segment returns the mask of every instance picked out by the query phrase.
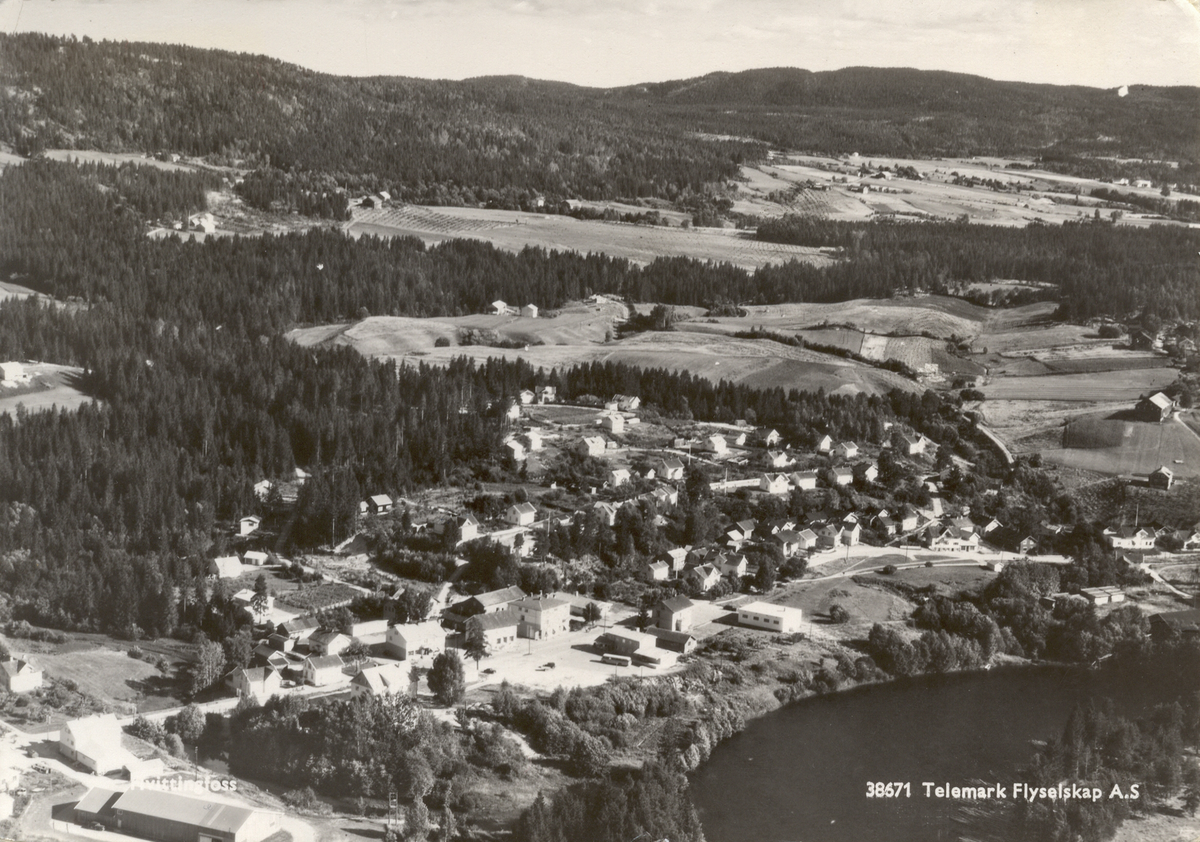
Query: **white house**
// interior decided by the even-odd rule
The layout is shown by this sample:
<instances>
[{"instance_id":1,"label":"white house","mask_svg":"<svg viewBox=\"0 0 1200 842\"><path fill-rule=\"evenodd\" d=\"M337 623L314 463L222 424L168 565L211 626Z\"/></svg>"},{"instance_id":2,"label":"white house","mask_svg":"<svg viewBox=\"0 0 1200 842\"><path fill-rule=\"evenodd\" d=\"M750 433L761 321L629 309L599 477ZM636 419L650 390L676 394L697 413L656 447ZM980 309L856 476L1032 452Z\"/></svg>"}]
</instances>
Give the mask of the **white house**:
<instances>
[{"instance_id":1,"label":"white house","mask_svg":"<svg viewBox=\"0 0 1200 842\"><path fill-rule=\"evenodd\" d=\"M788 478L785 474L773 474L769 473L761 476L760 481L760 489L769 493L779 495L787 494L790 490L790 486Z\"/></svg>"},{"instance_id":2,"label":"white house","mask_svg":"<svg viewBox=\"0 0 1200 842\"><path fill-rule=\"evenodd\" d=\"M261 518L255 515L251 515L239 519L239 536L245 536L250 534L258 529L261 523Z\"/></svg>"},{"instance_id":3,"label":"white house","mask_svg":"<svg viewBox=\"0 0 1200 842\"><path fill-rule=\"evenodd\" d=\"M800 631L803 613L800 609L758 601L744 604L738 608L738 622L742 625L788 634Z\"/></svg>"},{"instance_id":4,"label":"white house","mask_svg":"<svg viewBox=\"0 0 1200 842\"><path fill-rule=\"evenodd\" d=\"M0 663L0 678L4 683L4 689L13 694L32 692L42 685L43 675L41 666L27 656L14 655L8 660Z\"/></svg>"},{"instance_id":5,"label":"white house","mask_svg":"<svg viewBox=\"0 0 1200 842\"><path fill-rule=\"evenodd\" d=\"M717 455L721 455L727 453L727 443L725 438L718 434L708 436L705 440L705 449Z\"/></svg>"},{"instance_id":6,"label":"white house","mask_svg":"<svg viewBox=\"0 0 1200 842\"><path fill-rule=\"evenodd\" d=\"M271 696L280 692L282 688L282 680L279 672L269 667L240 668L235 670L228 678L228 683L235 694L240 698L251 698L259 704L264 704Z\"/></svg>"},{"instance_id":7,"label":"white house","mask_svg":"<svg viewBox=\"0 0 1200 842\"><path fill-rule=\"evenodd\" d=\"M772 447L780 443L782 439L781 435L774 429L770 429L761 432L761 440L764 446L768 447Z\"/></svg>"},{"instance_id":8,"label":"white house","mask_svg":"<svg viewBox=\"0 0 1200 842\"><path fill-rule=\"evenodd\" d=\"M601 420L601 424L610 432L614 434L619 434L624 432L625 425L625 421L624 417L618 414L607 414Z\"/></svg>"},{"instance_id":9,"label":"white house","mask_svg":"<svg viewBox=\"0 0 1200 842\"><path fill-rule=\"evenodd\" d=\"M746 576L748 569L748 564L747 560L744 556L737 554L729 556L722 556L720 562L719 568L722 575L732 575L740 578Z\"/></svg>"},{"instance_id":10,"label":"white house","mask_svg":"<svg viewBox=\"0 0 1200 842\"><path fill-rule=\"evenodd\" d=\"M610 485L614 487L618 487L628 483L631 479L631 475L628 469L622 468L610 470L608 480Z\"/></svg>"},{"instance_id":11,"label":"white house","mask_svg":"<svg viewBox=\"0 0 1200 842\"><path fill-rule=\"evenodd\" d=\"M499 316L508 315L509 311L509 306L502 300L497 300L491 303L493 314Z\"/></svg>"},{"instance_id":12,"label":"white house","mask_svg":"<svg viewBox=\"0 0 1200 842\"><path fill-rule=\"evenodd\" d=\"M28 383L30 379L30 375L26 372L22 363L13 361L0 362L0 381L7 383L21 384Z\"/></svg>"},{"instance_id":13,"label":"white house","mask_svg":"<svg viewBox=\"0 0 1200 842\"><path fill-rule=\"evenodd\" d=\"M446 647L446 632L438 621L430 620L416 623L400 624L390 626L386 633L384 648L387 653L400 660L408 660L418 655L441 653Z\"/></svg>"},{"instance_id":14,"label":"white house","mask_svg":"<svg viewBox=\"0 0 1200 842\"><path fill-rule=\"evenodd\" d=\"M384 514L391 511L395 505L389 495L372 495L366 502L368 511L372 514Z\"/></svg>"},{"instance_id":15,"label":"white house","mask_svg":"<svg viewBox=\"0 0 1200 842\"><path fill-rule=\"evenodd\" d=\"M553 403L556 399L556 387L551 385L545 385L536 387L535 392L537 399L537 403L542 404Z\"/></svg>"},{"instance_id":16,"label":"white house","mask_svg":"<svg viewBox=\"0 0 1200 842\"><path fill-rule=\"evenodd\" d=\"M636 396L620 395L615 395L613 400L621 411L635 411L640 408L640 397Z\"/></svg>"},{"instance_id":17,"label":"white house","mask_svg":"<svg viewBox=\"0 0 1200 842\"><path fill-rule=\"evenodd\" d=\"M902 440L907 455L915 455L924 454L929 440L923 434L919 434L915 436L903 435Z\"/></svg>"},{"instance_id":18,"label":"white house","mask_svg":"<svg viewBox=\"0 0 1200 842\"><path fill-rule=\"evenodd\" d=\"M525 318L530 318L535 319L539 317L539 307L531 303L524 306L520 309L520 315Z\"/></svg>"},{"instance_id":19,"label":"white house","mask_svg":"<svg viewBox=\"0 0 1200 842\"><path fill-rule=\"evenodd\" d=\"M834 449L834 455L849 459L856 457L859 451L857 444L851 441L847 441L838 444Z\"/></svg>"},{"instance_id":20,"label":"white house","mask_svg":"<svg viewBox=\"0 0 1200 842\"><path fill-rule=\"evenodd\" d=\"M1141 527L1121 526L1123 527L1107 528L1103 531L1103 536L1113 549L1128 549L1141 550L1152 549L1155 545L1157 537L1157 531L1151 527Z\"/></svg>"},{"instance_id":21,"label":"white house","mask_svg":"<svg viewBox=\"0 0 1200 842\"><path fill-rule=\"evenodd\" d=\"M697 583L701 591L705 592L712 588L720 579L720 572L717 568L710 564L703 564L691 569L690 574Z\"/></svg>"},{"instance_id":22,"label":"white house","mask_svg":"<svg viewBox=\"0 0 1200 842\"><path fill-rule=\"evenodd\" d=\"M568 632L570 627L571 603L566 600L548 596L538 597L528 596L511 603L509 610L515 611L518 616L518 636L530 639L541 639Z\"/></svg>"},{"instance_id":23,"label":"white house","mask_svg":"<svg viewBox=\"0 0 1200 842\"><path fill-rule=\"evenodd\" d=\"M304 682L314 686L323 686L341 681L343 677L344 662L338 654L313 656L304 660L302 671Z\"/></svg>"},{"instance_id":24,"label":"white house","mask_svg":"<svg viewBox=\"0 0 1200 842\"><path fill-rule=\"evenodd\" d=\"M525 461L527 456L525 447L520 441L514 438L507 441L504 445L506 456L511 463L519 463Z\"/></svg>"},{"instance_id":25,"label":"white house","mask_svg":"<svg viewBox=\"0 0 1200 842\"><path fill-rule=\"evenodd\" d=\"M795 488L805 490L811 490L816 488L818 475L816 471L806 471L802 472L793 472L789 477L790 482Z\"/></svg>"},{"instance_id":26,"label":"white house","mask_svg":"<svg viewBox=\"0 0 1200 842\"><path fill-rule=\"evenodd\" d=\"M793 460L784 451L767 451L767 462L770 467L775 468L782 468L792 464Z\"/></svg>"},{"instance_id":27,"label":"white house","mask_svg":"<svg viewBox=\"0 0 1200 842\"><path fill-rule=\"evenodd\" d=\"M605 438L598 436L591 436L582 438L575 446L575 452L581 456L590 457L598 457L603 455L605 451Z\"/></svg>"},{"instance_id":28,"label":"white house","mask_svg":"<svg viewBox=\"0 0 1200 842\"><path fill-rule=\"evenodd\" d=\"M59 750L63 755L98 775L105 775L123 768L132 756L122 745L120 724L113 713L85 717L65 723L59 731Z\"/></svg>"},{"instance_id":29,"label":"white house","mask_svg":"<svg viewBox=\"0 0 1200 842\"><path fill-rule=\"evenodd\" d=\"M878 466L874 463L868 463L861 473L867 483L874 483L878 477L879 473Z\"/></svg>"},{"instance_id":30,"label":"white house","mask_svg":"<svg viewBox=\"0 0 1200 842\"><path fill-rule=\"evenodd\" d=\"M248 550L243 555L243 562L248 565L255 566L265 566L270 558L266 552L255 550Z\"/></svg>"},{"instance_id":31,"label":"white house","mask_svg":"<svg viewBox=\"0 0 1200 842\"><path fill-rule=\"evenodd\" d=\"M684 475L684 465L678 458L664 458L658 464L658 474L660 478L669 481L675 481L682 480Z\"/></svg>"},{"instance_id":32,"label":"white house","mask_svg":"<svg viewBox=\"0 0 1200 842\"><path fill-rule=\"evenodd\" d=\"M528 443L528 449L531 453L543 450L543 430L536 428L532 428L526 432L526 439Z\"/></svg>"},{"instance_id":33,"label":"white house","mask_svg":"<svg viewBox=\"0 0 1200 842\"><path fill-rule=\"evenodd\" d=\"M844 486L853 483L853 471L845 467L840 467L832 470L831 475L834 484L838 486Z\"/></svg>"},{"instance_id":34,"label":"white house","mask_svg":"<svg viewBox=\"0 0 1200 842\"><path fill-rule=\"evenodd\" d=\"M664 581L668 579L670 571L670 565L663 561L652 561L647 566L648 575L652 581Z\"/></svg>"},{"instance_id":35,"label":"white house","mask_svg":"<svg viewBox=\"0 0 1200 842\"><path fill-rule=\"evenodd\" d=\"M208 574L219 578L236 578L242 574L242 565L240 559L236 556L230 556L228 557L220 557L212 560L209 564Z\"/></svg>"},{"instance_id":36,"label":"white house","mask_svg":"<svg viewBox=\"0 0 1200 842\"><path fill-rule=\"evenodd\" d=\"M504 520L509 523L518 526L527 526L532 524L536 520L537 512L536 508L529 502L512 504L506 511L504 516Z\"/></svg>"},{"instance_id":37,"label":"white house","mask_svg":"<svg viewBox=\"0 0 1200 842\"><path fill-rule=\"evenodd\" d=\"M408 670L398 664L381 664L361 670L350 680L350 689L352 698L359 698L364 696L375 697L407 693L411 683Z\"/></svg>"},{"instance_id":38,"label":"white house","mask_svg":"<svg viewBox=\"0 0 1200 842\"><path fill-rule=\"evenodd\" d=\"M827 454L831 452L833 445L833 439L828 435L823 435L818 441L816 447L817 452L823 454Z\"/></svg>"},{"instance_id":39,"label":"white house","mask_svg":"<svg viewBox=\"0 0 1200 842\"><path fill-rule=\"evenodd\" d=\"M491 651L497 651L512 645L518 639L518 628L521 622L517 611L509 607L497 612L481 614L469 618L466 622L469 628L476 628L482 633L486 647Z\"/></svg>"},{"instance_id":40,"label":"white house","mask_svg":"<svg viewBox=\"0 0 1200 842\"><path fill-rule=\"evenodd\" d=\"M267 479L263 479L253 485L253 492L258 499L265 501L268 497L272 488L274 487L274 483Z\"/></svg>"},{"instance_id":41,"label":"white house","mask_svg":"<svg viewBox=\"0 0 1200 842\"><path fill-rule=\"evenodd\" d=\"M609 526L614 526L617 513L617 507L605 501L598 501L593 505L593 510L602 522Z\"/></svg>"}]
</instances>

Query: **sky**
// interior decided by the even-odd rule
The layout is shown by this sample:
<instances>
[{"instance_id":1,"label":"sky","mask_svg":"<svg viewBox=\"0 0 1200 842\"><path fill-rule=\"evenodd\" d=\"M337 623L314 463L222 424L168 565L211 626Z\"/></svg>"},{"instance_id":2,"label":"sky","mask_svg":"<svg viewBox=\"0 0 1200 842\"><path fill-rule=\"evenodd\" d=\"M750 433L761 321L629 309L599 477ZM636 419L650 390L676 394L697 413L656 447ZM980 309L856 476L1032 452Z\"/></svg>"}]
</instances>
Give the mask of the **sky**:
<instances>
[{"instance_id":1,"label":"sky","mask_svg":"<svg viewBox=\"0 0 1200 842\"><path fill-rule=\"evenodd\" d=\"M1200 0L704 0L0 0L0 25L7 31L35 31L110 39L167 42L266 54L319 71L348 75L390 75L458 79L483 75L514 74L602 87L694 77L711 72L783 66L822 70L851 66L908 67L966 72L997 79L1111 87L1129 84L1200 85Z\"/></svg>"}]
</instances>

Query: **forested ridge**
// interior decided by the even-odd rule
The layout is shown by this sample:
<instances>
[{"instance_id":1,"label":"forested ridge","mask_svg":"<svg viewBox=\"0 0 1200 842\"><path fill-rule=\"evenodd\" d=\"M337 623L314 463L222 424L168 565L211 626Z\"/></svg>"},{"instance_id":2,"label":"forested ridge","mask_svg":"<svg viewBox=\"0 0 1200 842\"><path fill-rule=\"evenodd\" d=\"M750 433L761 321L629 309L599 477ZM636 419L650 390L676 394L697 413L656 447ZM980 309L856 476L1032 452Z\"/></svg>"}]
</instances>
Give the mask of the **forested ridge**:
<instances>
[{"instance_id":1,"label":"forested ridge","mask_svg":"<svg viewBox=\"0 0 1200 842\"><path fill-rule=\"evenodd\" d=\"M330 176L347 189L388 190L398 199L434 204L488 202L519 203L539 194L597 199L651 197L679 200L737 175L738 164L762 158L768 145L826 153L930 157L992 154L1035 157L1054 169L1136 172L1183 182L1200 182L1200 146L1193 128L1200 119L1200 88L1132 86L1126 98L1107 90L995 81L963 74L905 69L850 68L816 73L793 68L763 69L615 89L599 89L514 77L490 77L454 82L391 77L353 78L324 75L265 57L159 44L80 41L31 33L0 37L0 79L11 91L0 100L0 139L24 153L55 147L188 154L265 170L266 178ZM1150 163L1115 165L1114 157L1178 161L1178 170Z\"/></svg>"}]
</instances>

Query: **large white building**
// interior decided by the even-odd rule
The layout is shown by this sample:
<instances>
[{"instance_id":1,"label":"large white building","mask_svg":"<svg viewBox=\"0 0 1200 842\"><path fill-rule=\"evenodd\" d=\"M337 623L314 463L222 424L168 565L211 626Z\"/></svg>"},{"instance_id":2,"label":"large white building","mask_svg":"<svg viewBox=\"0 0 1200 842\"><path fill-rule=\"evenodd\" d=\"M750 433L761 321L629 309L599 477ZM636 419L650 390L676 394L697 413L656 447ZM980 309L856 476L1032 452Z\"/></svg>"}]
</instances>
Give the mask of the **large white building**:
<instances>
[{"instance_id":1,"label":"large white building","mask_svg":"<svg viewBox=\"0 0 1200 842\"><path fill-rule=\"evenodd\" d=\"M742 625L769 630L781 633L794 633L800 630L803 612L799 609L765 602L757 601L738 607L738 622Z\"/></svg>"}]
</instances>

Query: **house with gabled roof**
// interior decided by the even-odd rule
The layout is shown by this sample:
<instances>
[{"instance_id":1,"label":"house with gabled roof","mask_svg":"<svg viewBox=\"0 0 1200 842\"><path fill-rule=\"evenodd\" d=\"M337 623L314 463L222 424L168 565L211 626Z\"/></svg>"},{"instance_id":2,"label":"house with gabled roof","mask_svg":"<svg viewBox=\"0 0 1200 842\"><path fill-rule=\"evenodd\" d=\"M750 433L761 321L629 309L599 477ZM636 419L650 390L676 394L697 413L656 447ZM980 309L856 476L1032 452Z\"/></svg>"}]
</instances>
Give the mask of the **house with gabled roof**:
<instances>
[{"instance_id":1,"label":"house with gabled roof","mask_svg":"<svg viewBox=\"0 0 1200 842\"><path fill-rule=\"evenodd\" d=\"M599 436L587 436L576 443L574 450L578 455L586 457L598 457L603 456L606 448L606 443L604 438Z\"/></svg>"},{"instance_id":2,"label":"house with gabled roof","mask_svg":"<svg viewBox=\"0 0 1200 842\"><path fill-rule=\"evenodd\" d=\"M695 581L702 592L706 592L716 585L721 578L719 570L714 566L710 564L701 564L690 571L691 578Z\"/></svg>"},{"instance_id":3,"label":"house with gabled roof","mask_svg":"<svg viewBox=\"0 0 1200 842\"><path fill-rule=\"evenodd\" d=\"M556 387L551 385L544 385L534 388L537 403L542 404L553 403L556 399Z\"/></svg>"},{"instance_id":4,"label":"house with gabled roof","mask_svg":"<svg viewBox=\"0 0 1200 842\"><path fill-rule=\"evenodd\" d=\"M209 562L209 575L224 579L227 578L236 578L240 576L242 572L242 562L237 556L218 557Z\"/></svg>"},{"instance_id":5,"label":"house with gabled roof","mask_svg":"<svg viewBox=\"0 0 1200 842\"><path fill-rule=\"evenodd\" d=\"M803 471L799 472L794 472L789 475L789 482L796 488L802 490L814 490L817 486L818 473L815 471Z\"/></svg>"},{"instance_id":6,"label":"house with gabled roof","mask_svg":"<svg viewBox=\"0 0 1200 842\"><path fill-rule=\"evenodd\" d=\"M1126 526L1106 528L1102 533L1111 548L1116 549L1146 550L1154 548L1157 538L1157 529L1147 526L1140 527Z\"/></svg>"},{"instance_id":7,"label":"house with gabled roof","mask_svg":"<svg viewBox=\"0 0 1200 842\"><path fill-rule=\"evenodd\" d=\"M907 434L902 434L901 438L906 455L919 455L925 453L929 440L922 434L917 434L913 435Z\"/></svg>"},{"instance_id":8,"label":"house with gabled roof","mask_svg":"<svg viewBox=\"0 0 1200 842\"><path fill-rule=\"evenodd\" d=\"M625 468L617 468L610 470L608 476L608 482L611 487L619 487L630 482L631 478L631 474L629 470Z\"/></svg>"},{"instance_id":9,"label":"house with gabled roof","mask_svg":"<svg viewBox=\"0 0 1200 842\"><path fill-rule=\"evenodd\" d=\"M768 466L772 468L783 468L791 465L794 461L786 452L770 450L766 454L766 461Z\"/></svg>"},{"instance_id":10,"label":"house with gabled roof","mask_svg":"<svg viewBox=\"0 0 1200 842\"><path fill-rule=\"evenodd\" d=\"M445 613L446 619L457 627L461 626L469 618L477 615L500 612L508 608L512 603L525 597L525 592L515 585L474 595L460 601L449 607Z\"/></svg>"},{"instance_id":11,"label":"house with gabled roof","mask_svg":"<svg viewBox=\"0 0 1200 842\"><path fill-rule=\"evenodd\" d=\"M635 411L639 409L641 401L639 396L617 395L612 399L617 405L619 410L624 411Z\"/></svg>"},{"instance_id":12,"label":"house with gabled roof","mask_svg":"<svg viewBox=\"0 0 1200 842\"><path fill-rule=\"evenodd\" d=\"M537 305L530 303L520 308L520 315L525 318L531 318L535 319L539 317L539 309Z\"/></svg>"},{"instance_id":13,"label":"house with gabled roof","mask_svg":"<svg viewBox=\"0 0 1200 842\"><path fill-rule=\"evenodd\" d=\"M282 681L281 674L271 666L247 667L235 669L227 678L228 685L239 698L250 698L262 706L271 696L280 692L282 688Z\"/></svg>"},{"instance_id":14,"label":"house with gabled roof","mask_svg":"<svg viewBox=\"0 0 1200 842\"><path fill-rule=\"evenodd\" d=\"M303 682L315 686L324 686L339 682L345 677L343 671L345 664L340 655L332 654L328 655L316 655L306 658L302 667Z\"/></svg>"},{"instance_id":15,"label":"house with gabled roof","mask_svg":"<svg viewBox=\"0 0 1200 842\"><path fill-rule=\"evenodd\" d=\"M527 526L532 524L536 521L537 511L534 505L528 502L522 502L511 505L505 512L504 520L508 523L518 526Z\"/></svg>"},{"instance_id":16,"label":"house with gabled roof","mask_svg":"<svg viewBox=\"0 0 1200 842\"><path fill-rule=\"evenodd\" d=\"M782 436L777 430L768 428L759 432L759 438L764 447L773 447L779 444L782 440Z\"/></svg>"},{"instance_id":17,"label":"house with gabled roof","mask_svg":"<svg viewBox=\"0 0 1200 842\"><path fill-rule=\"evenodd\" d=\"M515 437L505 442L503 446L504 457L511 463L516 464L526 461L527 456L526 448L523 443Z\"/></svg>"},{"instance_id":18,"label":"house with gabled roof","mask_svg":"<svg viewBox=\"0 0 1200 842\"><path fill-rule=\"evenodd\" d=\"M310 652L322 655L339 655L351 646L353 641L349 636L335 630L323 630L312 634L308 640L308 648Z\"/></svg>"},{"instance_id":19,"label":"house with gabled roof","mask_svg":"<svg viewBox=\"0 0 1200 842\"><path fill-rule=\"evenodd\" d=\"M719 570L722 575L729 576L743 577L747 575L748 567L747 559L742 555L736 553L726 556L720 556Z\"/></svg>"},{"instance_id":20,"label":"house with gabled roof","mask_svg":"<svg viewBox=\"0 0 1200 842\"><path fill-rule=\"evenodd\" d=\"M510 604L509 609L516 612L518 616L518 636L530 639L541 639L567 632L570 627L571 603L567 600L549 596L527 596Z\"/></svg>"},{"instance_id":21,"label":"house with gabled roof","mask_svg":"<svg viewBox=\"0 0 1200 842\"><path fill-rule=\"evenodd\" d=\"M593 510L603 523L610 527L615 525L618 510L616 506L606 501L598 501L592 506Z\"/></svg>"},{"instance_id":22,"label":"house with gabled roof","mask_svg":"<svg viewBox=\"0 0 1200 842\"><path fill-rule=\"evenodd\" d=\"M244 537L258 530L261 524L261 517L254 515L249 515L239 519L239 536Z\"/></svg>"},{"instance_id":23,"label":"house with gabled roof","mask_svg":"<svg viewBox=\"0 0 1200 842\"><path fill-rule=\"evenodd\" d=\"M827 454L831 452L833 447L833 441L830 435L826 434L819 438L816 445L816 451L820 454Z\"/></svg>"},{"instance_id":24,"label":"house with gabled roof","mask_svg":"<svg viewBox=\"0 0 1200 842\"><path fill-rule=\"evenodd\" d=\"M0 678L3 682L4 689L13 694L28 693L41 687L43 679L43 672L41 666L27 655L12 655L9 660L0 662Z\"/></svg>"},{"instance_id":25,"label":"house with gabled roof","mask_svg":"<svg viewBox=\"0 0 1200 842\"><path fill-rule=\"evenodd\" d=\"M685 470L683 462L677 458L673 457L667 457L659 460L657 470L659 478L669 481L678 481L683 479Z\"/></svg>"},{"instance_id":26,"label":"house with gabled roof","mask_svg":"<svg viewBox=\"0 0 1200 842\"><path fill-rule=\"evenodd\" d=\"M59 730L59 750L64 756L99 775L105 775L123 768L132 756L122 745L120 724L113 713L107 713L82 718L65 723Z\"/></svg>"},{"instance_id":27,"label":"house with gabled roof","mask_svg":"<svg viewBox=\"0 0 1200 842\"><path fill-rule=\"evenodd\" d=\"M509 607L497 612L477 615L468 618L465 626L466 630L476 629L481 632L486 646L489 651L497 651L510 646L517 641L520 618L518 612Z\"/></svg>"},{"instance_id":28,"label":"house with gabled roof","mask_svg":"<svg viewBox=\"0 0 1200 842\"><path fill-rule=\"evenodd\" d=\"M408 669L399 664L387 663L364 668L352 677L349 686L353 698L370 697L380 697L408 693L411 686L411 680Z\"/></svg>"},{"instance_id":29,"label":"house with gabled roof","mask_svg":"<svg viewBox=\"0 0 1200 842\"><path fill-rule=\"evenodd\" d=\"M1163 490L1169 490L1174 482L1173 470L1164 465L1151 472L1148 476L1147 482L1151 487Z\"/></svg>"},{"instance_id":30,"label":"house with gabled roof","mask_svg":"<svg viewBox=\"0 0 1200 842\"><path fill-rule=\"evenodd\" d=\"M491 303L491 307L494 315L508 315L509 311L509 306L502 300L497 300Z\"/></svg>"},{"instance_id":31,"label":"house with gabled roof","mask_svg":"<svg viewBox=\"0 0 1200 842\"><path fill-rule=\"evenodd\" d=\"M661 600L655 608L655 625L660 628L676 631L687 631L692 628L694 608L694 603L685 596L674 596Z\"/></svg>"},{"instance_id":32,"label":"house with gabled roof","mask_svg":"<svg viewBox=\"0 0 1200 842\"><path fill-rule=\"evenodd\" d=\"M390 496L383 494L370 496L366 501L366 506L367 512L377 515L390 512L394 508L394 503Z\"/></svg>"},{"instance_id":33,"label":"house with gabled roof","mask_svg":"<svg viewBox=\"0 0 1200 842\"><path fill-rule=\"evenodd\" d=\"M647 573L651 581L665 581L669 578L670 572L670 565L663 561L652 561L647 564Z\"/></svg>"},{"instance_id":34,"label":"house with gabled roof","mask_svg":"<svg viewBox=\"0 0 1200 842\"><path fill-rule=\"evenodd\" d=\"M436 654L445 650L447 634L440 622L435 620L428 620L415 623L396 624L388 627L385 638L384 651L399 660L406 660L421 654Z\"/></svg>"},{"instance_id":35,"label":"house with gabled roof","mask_svg":"<svg viewBox=\"0 0 1200 842\"><path fill-rule=\"evenodd\" d=\"M718 434L714 434L705 438L704 443L704 449L716 455L722 455L728 452L727 442L724 436Z\"/></svg>"},{"instance_id":36,"label":"house with gabled roof","mask_svg":"<svg viewBox=\"0 0 1200 842\"><path fill-rule=\"evenodd\" d=\"M778 473L767 473L760 476L760 490L775 495L783 495L788 493L790 489L790 484L786 474Z\"/></svg>"},{"instance_id":37,"label":"house with gabled roof","mask_svg":"<svg viewBox=\"0 0 1200 842\"><path fill-rule=\"evenodd\" d=\"M668 564L672 576L676 576L685 569L688 550L682 547L675 547L666 550L659 554L658 559Z\"/></svg>"},{"instance_id":38,"label":"house with gabled roof","mask_svg":"<svg viewBox=\"0 0 1200 842\"><path fill-rule=\"evenodd\" d=\"M838 486L844 486L849 485L853 482L854 476L852 469L843 466L831 469L828 475L831 485Z\"/></svg>"},{"instance_id":39,"label":"house with gabled roof","mask_svg":"<svg viewBox=\"0 0 1200 842\"><path fill-rule=\"evenodd\" d=\"M840 443L834 447L833 452L835 456L847 459L851 459L856 458L859 452L859 448L857 444L851 441L847 441Z\"/></svg>"}]
</instances>

